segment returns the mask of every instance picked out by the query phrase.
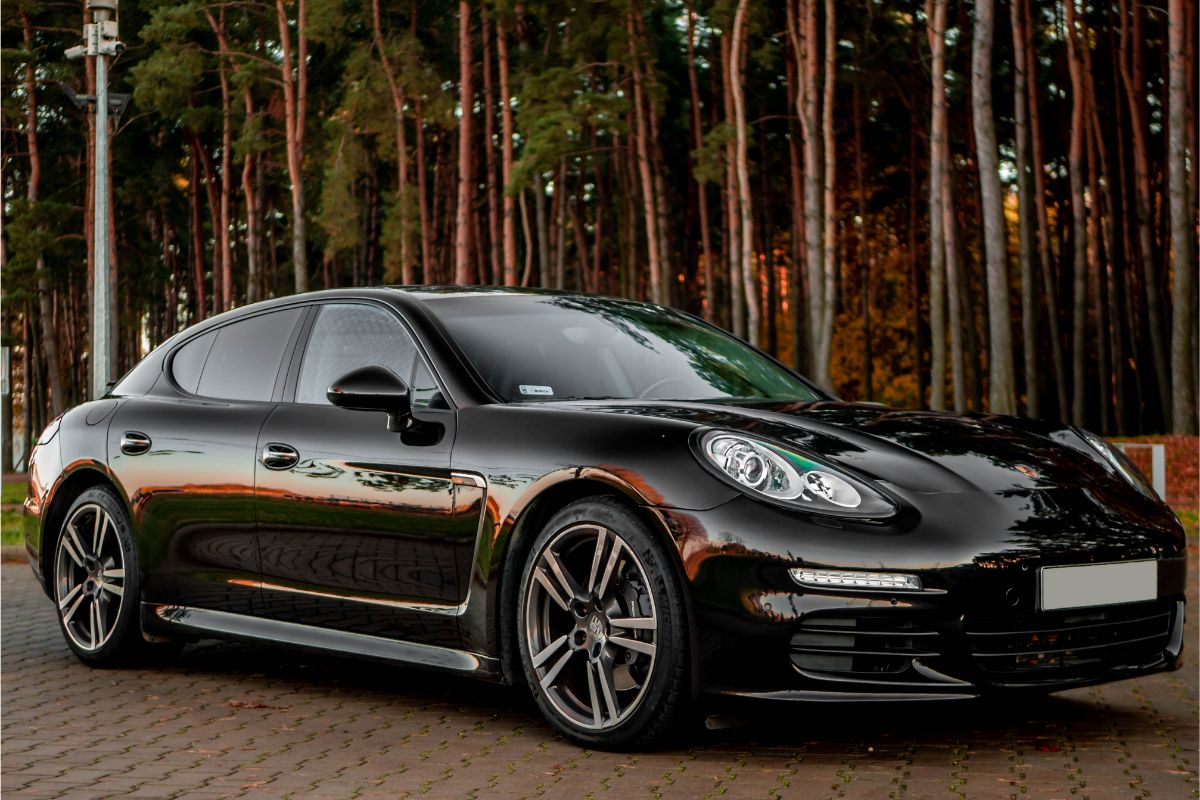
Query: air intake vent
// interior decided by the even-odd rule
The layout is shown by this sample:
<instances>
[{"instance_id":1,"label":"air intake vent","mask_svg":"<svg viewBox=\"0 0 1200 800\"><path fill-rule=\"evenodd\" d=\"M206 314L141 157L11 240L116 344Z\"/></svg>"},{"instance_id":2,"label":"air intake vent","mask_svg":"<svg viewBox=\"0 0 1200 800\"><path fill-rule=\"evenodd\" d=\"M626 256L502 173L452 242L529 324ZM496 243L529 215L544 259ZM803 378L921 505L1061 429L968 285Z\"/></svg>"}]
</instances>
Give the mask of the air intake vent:
<instances>
[{"instance_id":1,"label":"air intake vent","mask_svg":"<svg viewBox=\"0 0 1200 800\"><path fill-rule=\"evenodd\" d=\"M791 639L791 661L795 667L809 673L828 673L845 678L887 679L899 677L910 670L914 658L935 658L940 655L937 632L916 628L911 619L896 617L852 617L814 616L803 620Z\"/></svg>"},{"instance_id":2,"label":"air intake vent","mask_svg":"<svg viewBox=\"0 0 1200 800\"><path fill-rule=\"evenodd\" d=\"M977 668L997 683L1035 683L1041 680L1058 680L1125 667L1134 668L1150 664L1161 658L1168 644L1172 624L1173 606L1168 601L1042 613L1002 619L965 620L965 631L972 657Z\"/></svg>"}]
</instances>

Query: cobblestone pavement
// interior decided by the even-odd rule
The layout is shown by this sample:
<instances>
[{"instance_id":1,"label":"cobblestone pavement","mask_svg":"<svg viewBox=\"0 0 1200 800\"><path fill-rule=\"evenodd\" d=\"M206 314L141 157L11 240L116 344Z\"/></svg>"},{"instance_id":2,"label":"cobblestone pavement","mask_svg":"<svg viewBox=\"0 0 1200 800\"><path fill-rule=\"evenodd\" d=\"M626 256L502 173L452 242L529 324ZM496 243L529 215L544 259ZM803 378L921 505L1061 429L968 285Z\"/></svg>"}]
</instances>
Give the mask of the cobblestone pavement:
<instances>
[{"instance_id":1,"label":"cobblestone pavement","mask_svg":"<svg viewBox=\"0 0 1200 800\"><path fill-rule=\"evenodd\" d=\"M1023 704L962 703L873 707L819 706L777 708L737 726L697 731L671 751L625 755L581 750L556 737L517 692L469 680L243 644L192 644L174 662L151 669L94 670L76 661L61 639L50 608L24 564L5 564L1 571L2 790L5 797L494 798L538 797L685 798L725 797L866 798L1197 798L1198 673L1193 659L1178 673L1066 692ZM1196 636L1194 602L1187 638L1194 659Z\"/></svg>"}]
</instances>

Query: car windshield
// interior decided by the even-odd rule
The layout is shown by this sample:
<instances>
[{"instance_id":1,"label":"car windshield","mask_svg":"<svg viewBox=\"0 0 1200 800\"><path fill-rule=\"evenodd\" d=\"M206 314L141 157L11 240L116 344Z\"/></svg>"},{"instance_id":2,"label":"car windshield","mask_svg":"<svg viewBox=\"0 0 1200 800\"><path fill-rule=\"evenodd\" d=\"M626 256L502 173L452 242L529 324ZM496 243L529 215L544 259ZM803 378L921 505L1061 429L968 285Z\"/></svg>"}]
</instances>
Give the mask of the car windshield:
<instances>
[{"instance_id":1,"label":"car windshield","mask_svg":"<svg viewBox=\"0 0 1200 800\"><path fill-rule=\"evenodd\" d=\"M658 399L691 400L751 399L768 400L814 400L819 396L798 377L729 335L675 311L639 303L568 295L449 295L427 302L427 306L441 321L479 374L507 402L579 399Z\"/></svg>"}]
</instances>

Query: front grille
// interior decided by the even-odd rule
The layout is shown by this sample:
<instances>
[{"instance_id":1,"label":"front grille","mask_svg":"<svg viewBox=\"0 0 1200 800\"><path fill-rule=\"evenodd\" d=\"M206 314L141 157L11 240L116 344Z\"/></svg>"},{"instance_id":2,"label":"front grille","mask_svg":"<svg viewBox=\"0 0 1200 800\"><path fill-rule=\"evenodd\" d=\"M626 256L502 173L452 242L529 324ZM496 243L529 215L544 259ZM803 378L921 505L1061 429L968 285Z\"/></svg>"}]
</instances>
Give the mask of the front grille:
<instances>
[{"instance_id":1,"label":"front grille","mask_svg":"<svg viewBox=\"0 0 1200 800\"><path fill-rule=\"evenodd\" d=\"M1032 683L1078 678L1120 668L1133 668L1151 664L1161 658L1168 644L1172 627L1173 605L1169 602L1155 602L1049 612L995 619L968 619L964 621L964 630L975 667L995 683Z\"/></svg>"},{"instance_id":2,"label":"front grille","mask_svg":"<svg viewBox=\"0 0 1200 800\"><path fill-rule=\"evenodd\" d=\"M826 673L840 678L878 680L894 680L903 676L911 670L913 659L939 657L939 635L934 631L919 628L908 617L857 617L811 616L803 619L790 641L790 655L793 666L808 673Z\"/></svg>"}]
</instances>

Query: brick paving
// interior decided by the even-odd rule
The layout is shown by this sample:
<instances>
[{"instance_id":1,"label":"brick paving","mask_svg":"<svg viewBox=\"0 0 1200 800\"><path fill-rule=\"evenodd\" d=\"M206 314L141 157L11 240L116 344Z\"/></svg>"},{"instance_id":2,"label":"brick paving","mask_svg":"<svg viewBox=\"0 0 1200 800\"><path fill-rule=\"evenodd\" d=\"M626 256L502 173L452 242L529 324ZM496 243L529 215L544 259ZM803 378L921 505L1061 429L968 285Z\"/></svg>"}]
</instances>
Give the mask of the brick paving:
<instances>
[{"instance_id":1,"label":"brick paving","mask_svg":"<svg viewBox=\"0 0 1200 800\"><path fill-rule=\"evenodd\" d=\"M618 755L580 749L558 738L518 692L464 679L247 644L203 643L188 646L176 660L150 669L95 670L78 663L63 643L49 604L23 563L0 568L0 786L5 797L254 798L622 798L960 798L1068 798L1197 798L1198 671L1192 659L1180 672L1068 692L1029 702L922 705L776 707L718 730L696 730L671 751ZM1197 635L1194 601L1186 639L1193 659ZM1193 560L1191 598L1197 593Z\"/></svg>"}]
</instances>

